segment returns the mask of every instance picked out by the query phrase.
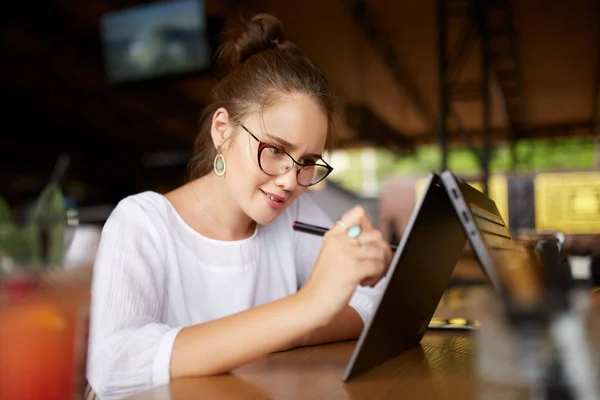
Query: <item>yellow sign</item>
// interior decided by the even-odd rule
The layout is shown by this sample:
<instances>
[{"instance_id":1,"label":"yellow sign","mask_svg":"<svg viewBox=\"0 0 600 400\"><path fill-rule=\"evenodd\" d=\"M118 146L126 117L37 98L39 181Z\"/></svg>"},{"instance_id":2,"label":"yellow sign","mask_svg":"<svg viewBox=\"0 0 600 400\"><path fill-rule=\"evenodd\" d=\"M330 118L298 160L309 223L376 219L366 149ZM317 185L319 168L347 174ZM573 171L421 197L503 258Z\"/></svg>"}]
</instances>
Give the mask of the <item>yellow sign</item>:
<instances>
[{"instance_id":1,"label":"yellow sign","mask_svg":"<svg viewBox=\"0 0 600 400\"><path fill-rule=\"evenodd\" d=\"M508 219L509 215L508 206L508 185L506 177L503 175L492 175L489 179L488 184L489 192L489 196L495 203L507 227L509 223ZM416 197L415 200L418 201L422 193L427 180L426 178L418 179L415 185L415 193ZM474 182L471 181L467 183L479 191L483 193L483 185L480 181Z\"/></svg>"},{"instance_id":2,"label":"yellow sign","mask_svg":"<svg viewBox=\"0 0 600 400\"><path fill-rule=\"evenodd\" d=\"M540 230L556 230L573 234L600 233L600 172L580 172L576 173L551 173L539 174L534 181L536 228Z\"/></svg>"}]
</instances>

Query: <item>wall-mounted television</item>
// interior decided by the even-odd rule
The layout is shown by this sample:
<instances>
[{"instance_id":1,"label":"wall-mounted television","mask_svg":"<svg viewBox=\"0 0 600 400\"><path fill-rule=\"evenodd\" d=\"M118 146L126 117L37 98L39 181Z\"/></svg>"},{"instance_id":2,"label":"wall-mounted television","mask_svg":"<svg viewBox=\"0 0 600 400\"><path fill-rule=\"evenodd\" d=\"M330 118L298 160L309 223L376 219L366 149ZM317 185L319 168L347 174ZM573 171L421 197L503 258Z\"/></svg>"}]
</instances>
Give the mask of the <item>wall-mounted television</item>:
<instances>
[{"instance_id":1,"label":"wall-mounted television","mask_svg":"<svg viewBox=\"0 0 600 400\"><path fill-rule=\"evenodd\" d=\"M212 61L212 52L207 33L207 26L203 0L172 0L164 2L146 4L105 14L101 20L101 33L104 50L104 61L107 77L110 82L124 82L151 79L164 76L185 74L209 69Z\"/></svg>"}]
</instances>

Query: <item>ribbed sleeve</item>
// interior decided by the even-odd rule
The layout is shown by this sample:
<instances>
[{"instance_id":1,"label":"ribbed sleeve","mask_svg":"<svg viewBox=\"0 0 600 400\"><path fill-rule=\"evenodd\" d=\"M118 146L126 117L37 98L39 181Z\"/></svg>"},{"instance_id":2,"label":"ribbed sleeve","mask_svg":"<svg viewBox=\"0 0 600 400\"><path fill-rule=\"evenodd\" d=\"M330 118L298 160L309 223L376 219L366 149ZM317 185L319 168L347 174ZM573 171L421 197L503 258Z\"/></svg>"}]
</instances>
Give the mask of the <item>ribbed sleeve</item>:
<instances>
[{"instance_id":1,"label":"ribbed sleeve","mask_svg":"<svg viewBox=\"0 0 600 400\"><path fill-rule=\"evenodd\" d=\"M98 395L105 399L116 399L156 385L169 383L169 363L174 340L179 331L179 327L171 327L161 322L166 283L164 245L158 232L157 224L160 219L155 218L140 204L130 199L125 199L119 203L104 226L102 236L94 266L90 334L90 345L88 355L88 380Z\"/></svg>"}]
</instances>

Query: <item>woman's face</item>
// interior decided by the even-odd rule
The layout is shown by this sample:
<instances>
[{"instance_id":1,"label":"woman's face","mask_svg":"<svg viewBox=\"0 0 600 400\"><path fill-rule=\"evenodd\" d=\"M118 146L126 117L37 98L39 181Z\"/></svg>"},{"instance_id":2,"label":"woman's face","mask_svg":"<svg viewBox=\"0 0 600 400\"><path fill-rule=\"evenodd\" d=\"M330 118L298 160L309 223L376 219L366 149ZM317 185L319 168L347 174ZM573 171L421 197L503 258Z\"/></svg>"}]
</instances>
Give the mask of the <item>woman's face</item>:
<instances>
[{"instance_id":1,"label":"woman's face","mask_svg":"<svg viewBox=\"0 0 600 400\"><path fill-rule=\"evenodd\" d=\"M291 169L276 176L270 176L260 168L258 158L259 143L252 135L259 140L275 147L263 149L262 165L267 170L266 159L274 154L281 158L283 153L279 150L285 151L299 163L308 163L318 161L323 153L326 141L328 126L327 116L315 103L311 98L303 94L284 96L261 114L255 113L240 122L248 131L238 125L231 125L234 131L234 140L228 141L223 152L227 165L227 170L224 178L231 197L248 217L260 224L268 224L274 220L299 196L306 191L306 187L299 185L297 179L298 166L294 165Z\"/></svg>"}]
</instances>

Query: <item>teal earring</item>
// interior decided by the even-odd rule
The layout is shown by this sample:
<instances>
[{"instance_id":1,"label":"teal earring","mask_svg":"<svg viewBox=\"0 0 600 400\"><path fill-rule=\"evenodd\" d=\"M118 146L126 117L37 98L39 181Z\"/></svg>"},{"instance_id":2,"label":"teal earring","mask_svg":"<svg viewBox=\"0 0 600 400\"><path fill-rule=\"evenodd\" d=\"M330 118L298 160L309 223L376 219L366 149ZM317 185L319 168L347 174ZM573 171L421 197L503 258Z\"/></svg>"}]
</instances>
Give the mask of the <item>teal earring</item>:
<instances>
[{"instance_id":1,"label":"teal earring","mask_svg":"<svg viewBox=\"0 0 600 400\"><path fill-rule=\"evenodd\" d=\"M218 153L215 157L213 165L214 173L218 176L223 176L225 173L227 168L224 156L220 153Z\"/></svg>"}]
</instances>

